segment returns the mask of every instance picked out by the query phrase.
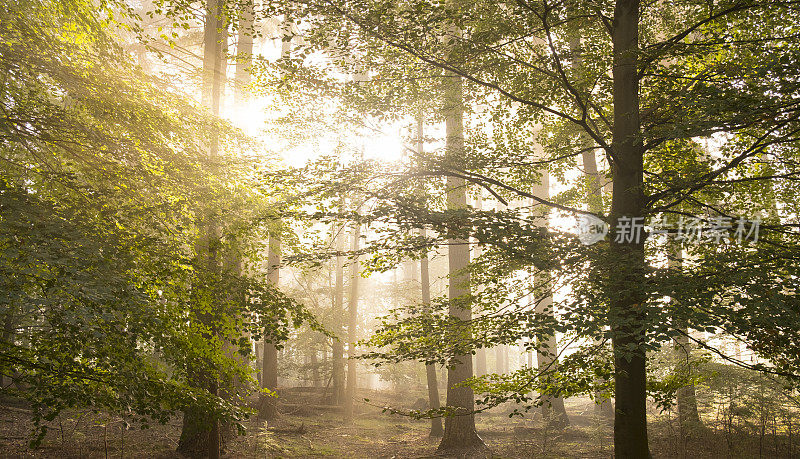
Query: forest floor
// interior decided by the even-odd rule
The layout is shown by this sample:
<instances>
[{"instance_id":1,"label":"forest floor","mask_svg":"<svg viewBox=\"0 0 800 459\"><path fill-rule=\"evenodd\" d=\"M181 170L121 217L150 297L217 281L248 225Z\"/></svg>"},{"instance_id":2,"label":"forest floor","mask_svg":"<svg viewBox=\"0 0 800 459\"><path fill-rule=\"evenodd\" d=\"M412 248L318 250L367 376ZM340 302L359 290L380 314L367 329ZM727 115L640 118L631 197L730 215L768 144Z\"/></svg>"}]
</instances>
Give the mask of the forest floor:
<instances>
[{"instance_id":1,"label":"forest floor","mask_svg":"<svg viewBox=\"0 0 800 459\"><path fill-rule=\"evenodd\" d=\"M247 423L247 435L234 438L225 445L227 458L411 458L436 457L437 439L429 437L430 420L414 420L402 415L382 413L381 403L410 407L417 398L415 393L389 399L380 394L370 393L370 404L362 403L353 422L344 422L340 413L323 405L314 405L316 395L295 391L284 391L280 419L269 425L263 421L252 420ZM175 451L181 428L180 419L144 430L131 426L125 429L121 417L89 411L66 412L48 424L50 429L42 445L35 450L28 447L32 427L30 411L20 404L2 403L0 407L0 457L77 458L181 458ZM500 407L477 416L477 430L496 458L607 458L613 456L611 424L596 422L592 416L592 402L587 399L569 399L566 404L572 425L562 431L548 428L535 416L509 418L507 414L512 409ZM798 457L789 453L787 438L767 435L756 438L709 427L694 438L682 442L674 416L654 414L650 423L650 445L655 458Z\"/></svg>"}]
</instances>

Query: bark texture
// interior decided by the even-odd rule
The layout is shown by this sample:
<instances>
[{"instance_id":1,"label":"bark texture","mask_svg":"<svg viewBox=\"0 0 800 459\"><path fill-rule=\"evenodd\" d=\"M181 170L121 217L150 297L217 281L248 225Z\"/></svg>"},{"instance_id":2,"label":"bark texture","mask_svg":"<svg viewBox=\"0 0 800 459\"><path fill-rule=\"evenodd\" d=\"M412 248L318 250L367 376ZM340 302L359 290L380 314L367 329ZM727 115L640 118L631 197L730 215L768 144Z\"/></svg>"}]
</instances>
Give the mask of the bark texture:
<instances>
[{"instance_id":1,"label":"bark texture","mask_svg":"<svg viewBox=\"0 0 800 459\"><path fill-rule=\"evenodd\" d=\"M639 78L637 73L639 12L639 0L617 0L615 4L612 35L613 49L613 96L612 165L613 187L611 214L612 238L609 249L610 303L609 311L615 367L615 396L616 404L614 430L615 456L619 458L651 458L647 439L645 332L646 325L645 294L640 287L645 276L644 235L637 240L617 240L620 218L642 218L644 211L643 174L643 151L639 107Z\"/></svg>"},{"instance_id":2,"label":"bark texture","mask_svg":"<svg viewBox=\"0 0 800 459\"><path fill-rule=\"evenodd\" d=\"M455 355L455 361L451 362L448 372L446 405L454 414L445 418L444 434L439 447L440 451L472 449L486 449L475 428L474 407L474 394L470 387L455 387L473 375L472 360L471 354ZM448 292L450 301L449 315L461 321L471 321L472 314L468 302L464 301L470 294L470 277L467 270L470 258L468 240L450 236L448 240L448 256L450 279ZM454 162L463 155L464 147L463 124L463 90L461 78L450 73L446 84L444 113L446 128L446 155L449 160ZM464 178L448 177L446 185L447 207L452 210L465 208L467 203L466 194L467 190Z\"/></svg>"}]
</instances>

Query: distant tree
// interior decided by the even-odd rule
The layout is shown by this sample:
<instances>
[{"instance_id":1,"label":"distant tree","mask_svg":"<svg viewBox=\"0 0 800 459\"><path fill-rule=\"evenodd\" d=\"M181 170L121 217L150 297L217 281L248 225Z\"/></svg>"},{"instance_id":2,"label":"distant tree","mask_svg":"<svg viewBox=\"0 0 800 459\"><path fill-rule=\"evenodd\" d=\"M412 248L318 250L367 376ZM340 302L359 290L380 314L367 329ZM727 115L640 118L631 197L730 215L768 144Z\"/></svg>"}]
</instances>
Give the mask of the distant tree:
<instances>
[{"instance_id":1,"label":"distant tree","mask_svg":"<svg viewBox=\"0 0 800 459\"><path fill-rule=\"evenodd\" d=\"M439 410L441 406L440 402L438 381L437 380L436 367L434 363L427 363L425 364L429 406L430 410ZM423 254L420 260L421 301L423 305L431 305L429 258L427 254ZM430 436L435 437L443 436L444 432L441 417L433 416L431 419L431 427ZM424 229L422 230L421 237L425 237Z\"/></svg>"},{"instance_id":2,"label":"distant tree","mask_svg":"<svg viewBox=\"0 0 800 459\"><path fill-rule=\"evenodd\" d=\"M278 345L281 343L276 343L265 337L263 348L261 386L263 389L267 389L270 393L260 398L260 416L269 421L273 421L277 416L277 401L275 392L278 388ZM280 279L281 247L280 229L270 235L268 256L267 281L277 289Z\"/></svg>"},{"instance_id":3,"label":"distant tree","mask_svg":"<svg viewBox=\"0 0 800 459\"><path fill-rule=\"evenodd\" d=\"M346 419L353 419L354 401L357 388L357 371L356 367L357 363L355 350L358 339L357 331L359 294L360 265L359 258L357 254L360 246L360 236L361 238L360 223L355 223L351 232L351 252L356 254L351 262L350 289L348 299L348 331L347 335L348 347L347 379L346 394L344 402L344 414Z\"/></svg>"},{"instance_id":4,"label":"distant tree","mask_svg":"<svg viewBox=\"0 0 800 459\"><path fill-rule=\"evenodd\" d=\"M334 331L332 355L332 372L333 394L332 400L334 405L343 406L345 395L345 369L343 339L344 341L343 330L341 323L344 317L344 310L343 306L344 298L344 276L345 242L344 225L338 226L333 226L333 236L335 243L336 250L335 261L335 289L333 292L333 313L334 319L339 324ZM339 202L344 203L343 198Z\"/></svg>"},{"instance_id":5,"label":"distant tree","mask_svg":"<svg viewBox=\"0 0 800 459\"><path fill-rule=\"evenodd\" d=\"M541 394L542 402L541 411L543 419L550 425L559 428L564 428L569 425L569 419L564 404L564 398L557 393L545 393ZM553 296L553 280L547 271L541 271L535 275L533 280L536 288L535 309L537 313L551 317L555 316ZM537 368L541 371L557 373L559 351L557 338L554 333L544 337L537 347ZM541 172L541 185L535 188L534 195L543 200L550 200L550 185L549 174L546 170ZM549 208L541 206L532 205L533 220L542 228L548 228Z\"/></svg>"}]
</instances>

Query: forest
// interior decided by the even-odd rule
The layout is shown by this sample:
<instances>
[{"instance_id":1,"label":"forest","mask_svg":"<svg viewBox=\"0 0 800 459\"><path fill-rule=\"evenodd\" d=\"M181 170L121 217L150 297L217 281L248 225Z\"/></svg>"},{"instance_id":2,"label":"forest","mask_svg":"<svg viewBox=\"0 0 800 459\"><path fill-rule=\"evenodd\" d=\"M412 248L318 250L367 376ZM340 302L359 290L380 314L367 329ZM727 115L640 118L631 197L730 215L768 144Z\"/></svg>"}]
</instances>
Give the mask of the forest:
<instances>
[{"instance_id":1,"label":"forest","mask_svg":"<svg viewBox=\"0 0 800 459\"><path fill-rule=\"evenodd\" d=\"M756 0L0 0L0 458L307 458L800 458L800 58L800 1Z\"/></svg>"}]
</instances>

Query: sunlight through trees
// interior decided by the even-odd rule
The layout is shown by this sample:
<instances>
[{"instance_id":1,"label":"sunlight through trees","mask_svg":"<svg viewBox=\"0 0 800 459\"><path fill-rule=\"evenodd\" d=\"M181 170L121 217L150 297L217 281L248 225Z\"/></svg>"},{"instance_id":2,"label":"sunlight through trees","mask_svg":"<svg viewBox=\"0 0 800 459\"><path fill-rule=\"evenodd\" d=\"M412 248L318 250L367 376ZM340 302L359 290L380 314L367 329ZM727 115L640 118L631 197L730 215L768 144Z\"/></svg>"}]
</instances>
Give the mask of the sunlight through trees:
<instances>
[{"instance_id":1,"label":"sunlight through trees","mask_svg":"<svg viewBox=\"0 0 800 459\"><path fill-rule=\"evenodd\" d=\"M0 249L0 417L0 449L11 455L247 457L419 457L796 457L800 405L799 203L800 149L800 5L786 1L585 1L167 0L5 0L0 11Z\"/></svg>"}]
</instances>

